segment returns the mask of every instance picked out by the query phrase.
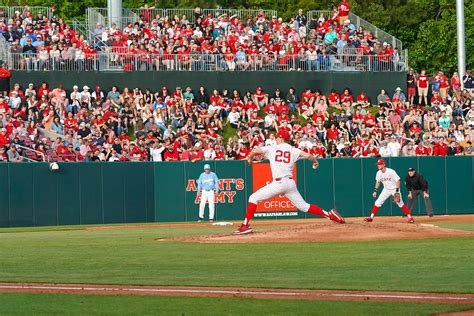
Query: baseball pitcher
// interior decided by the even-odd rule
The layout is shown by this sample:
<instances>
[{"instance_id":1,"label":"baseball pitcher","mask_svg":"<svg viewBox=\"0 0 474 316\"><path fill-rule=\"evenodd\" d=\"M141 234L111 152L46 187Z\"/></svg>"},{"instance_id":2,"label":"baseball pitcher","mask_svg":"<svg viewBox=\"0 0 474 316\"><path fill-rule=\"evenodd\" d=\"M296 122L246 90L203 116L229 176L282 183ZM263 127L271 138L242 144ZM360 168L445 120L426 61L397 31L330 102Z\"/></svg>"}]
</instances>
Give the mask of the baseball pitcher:
<instances>
[{"instance_id":1,"label":"baseball pitcher","mask_svg":"<svg viewBox=\"0 0 474 316\"><path fill-rule=\"evenodd\" d=\"M254 148L250 153L247 159L251 165L254 155L262 155L269 160L273 179L272 182L253 193L249 198L245 220L234 234L239 235L247 234L252 232L250 225L251 220L255 214L258 202L266 200L278 195L285 195L301 212L307 212L328 218L338 223L346 223L343 218L334 208L328 212L317 206L306 202L298 191L295 181L292 179L294 164L301 158L307 159L313 162L313 168L317 168L319 164L315 157L294 147L287 143L290 138L290 134L285 130L280 130L277 134L276 145L263 147Z\"/></svg>"}]
</instances>

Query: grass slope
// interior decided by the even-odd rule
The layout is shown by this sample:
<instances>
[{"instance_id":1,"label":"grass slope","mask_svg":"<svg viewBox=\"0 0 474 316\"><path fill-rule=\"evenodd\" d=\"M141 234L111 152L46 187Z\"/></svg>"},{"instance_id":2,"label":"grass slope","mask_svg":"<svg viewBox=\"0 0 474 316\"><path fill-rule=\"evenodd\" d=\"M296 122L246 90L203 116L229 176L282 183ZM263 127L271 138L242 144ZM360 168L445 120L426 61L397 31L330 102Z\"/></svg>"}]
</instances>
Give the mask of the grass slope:
<instances>
[{"instance_id":1,"label":"grass slope","mask_svg":"<svg viewBox=\"0 0 474 316\"><path fill-rule=\"evenodd\" d=\"M11 293L0 295L0 314L5 315L122 315L259 315L396 315L430 315L437 313L465 310L474 307L463 305L416 303L388 303L366 302L329 301L289 300L208 298L174 297L133 296L74 295L68 294L38 294Z\"/></svg>"},{"instance_id":2,"label":"grass slope","mask_svg":"<svg viewBox=\"0 0 474 316\"><path fill-rule=\"evenodd\" d=\"M472 238L452 238L444 239L384 241L348 243L250 244L203 244L160 241L154 239L159 238L197 234L228 232L230 228L168 228L126 229L91 231L86 230L25 233L0 233L0 282L40 282L163 285L228 286L291 288L419 291L473 293L474 245Z\"/></svg>"}]
</instances>

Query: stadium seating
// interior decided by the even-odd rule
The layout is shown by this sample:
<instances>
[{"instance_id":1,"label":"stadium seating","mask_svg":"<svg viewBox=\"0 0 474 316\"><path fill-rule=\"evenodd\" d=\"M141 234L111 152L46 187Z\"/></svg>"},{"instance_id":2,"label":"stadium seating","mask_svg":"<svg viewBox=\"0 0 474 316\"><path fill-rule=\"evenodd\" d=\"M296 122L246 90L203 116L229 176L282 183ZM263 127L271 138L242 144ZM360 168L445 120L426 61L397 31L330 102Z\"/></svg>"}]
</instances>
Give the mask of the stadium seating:
<instances>
[{"instance_id":1,"label":"stadium seating","mask_svg":"<svg viewBox=\"0 0 474 316\"><path fill-rule=\"evenodd\" d=\"M280 129L288 129L296 146L319 157L354 157L436 155L472 155L474 150L472 145L474 122L474 97L465 91L458 99L450 97L426 107L412 106L406 101L403 93L397 89L391 97L382 90L376 100L368 100L362 93L354 94L349 88L324 96L318 91L265 91L257 87L253 93L242 94L236 90L229 95L205 89L193 90L189 87L152 91L124 88L120 90L103 91L100 87L76 86L67 91L60 87L49 87L45 84L40 87L14 87L7 98L0 98L0 145L6 154L1 160L7 160L9 146L17 146L27 161L115 161L229 159L245 159L251 149L258 145L268 145L275 141L273 134Z\"/></svg>"},{"instance_id":2,"label":"stadium seating","mask_svg":"<svg viewBox=\"0 0 474 316\"><path fill-rule=\"evenodd\" d=\"M406 60L399 48L377 39L373 33L361 27L357 28L349 19L342 19L338 11L316 16L310 20L297 16L288 22L274 16L265 16L263 11L246 19L235 14L231 16L195 13L191 23L186 17L172 17L140 13L138 21L127 23L113 23L110 27L98 22L91 33L73 27L52 14L44 15L40 10L35 14L27 7L20 11L16 11L12 16L0 15L0 33L7 41L11 57L10 68L17 70L72 70L76 71L119 70L133 71L218 70L232 71L255 70L276 70L285 71L298 70L321 71L329 70L388 71L400 71L406 69Z\"/></svg>"}]
</instances>

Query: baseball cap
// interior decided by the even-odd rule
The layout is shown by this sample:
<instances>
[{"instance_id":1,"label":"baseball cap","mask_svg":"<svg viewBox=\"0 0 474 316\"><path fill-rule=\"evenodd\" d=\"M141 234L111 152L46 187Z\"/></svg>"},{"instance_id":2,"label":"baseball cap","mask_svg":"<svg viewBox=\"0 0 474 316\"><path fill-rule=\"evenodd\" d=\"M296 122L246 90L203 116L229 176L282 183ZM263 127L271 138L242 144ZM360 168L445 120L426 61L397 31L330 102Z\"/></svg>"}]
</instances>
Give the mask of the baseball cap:
<instances>
[{"instance_id":1,"label":"baseball cap","mask_svg":"<svg viewBox=\"0 0 474 316\"><path fill-rule=\"evenodd\" d=\"M377 165L385 165L385 160L381 159L378 159L377 161Z\"/></svg>"},{"instance_id":2,"label":"baseball cap","mask_svg":"<svg viewBox=\"0 0 474 316\"><path fill-rule=\"evenodd\" d=\"M412 167L408 168L408 171L414 171L416 170Z\"/></svg>"},{"instance_id":3,"label":"baseball cap","mask_svg":"<svg viewBox=\"0 0 474 316\"><path fill-rule=\"evenodd\" d=\"M204 170L210 170L211 169L209 164L205 164L204 166Z\"/></svg>"},{"instance_id":4,"label":"baseball cap","mask_svg":"<svg viewBox=\"0 0 474 316\"><path fill-rule=\"evenodd\" d=\"M280 138L282 138L287 141L290 139L290 135L288 131L284 130L280 130L277 134L276 136Z\"/></svg>"}]
</instances>

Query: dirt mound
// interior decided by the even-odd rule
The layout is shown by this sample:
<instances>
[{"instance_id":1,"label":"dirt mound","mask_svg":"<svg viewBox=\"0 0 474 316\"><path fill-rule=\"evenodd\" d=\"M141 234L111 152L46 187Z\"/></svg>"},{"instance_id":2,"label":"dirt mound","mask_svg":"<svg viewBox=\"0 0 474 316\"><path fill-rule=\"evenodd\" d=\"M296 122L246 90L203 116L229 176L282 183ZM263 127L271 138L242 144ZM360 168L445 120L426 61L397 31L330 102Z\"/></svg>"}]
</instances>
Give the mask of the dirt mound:
<instances>
[{"instance_id":1,"label":"dirt mound","mask_svg":"<svg viewBox=\"0 0 474 316\"><path fill-rule=\"evenodd\" d=\"M359 218L351 218L343 225L334 223L327 221L312 221L305 223L300 223L286 226L273 229L258 231L260 223L256 223L253 227L255 231L251 234L240 236L233 236L231 233L227 234L220 234L173 238L167 240L176 240L189 242L210 243L246 243L251 242L266 243L281 242L285 243L302 242L326 242L349 241L389 240L402 239L413 239L436 238L468 236L474 236L474 232L471 232L438 227L434 225L425 223L409 224L403 219L399 218L394 223L394 218L386 219L379 218L374 223L365 223Z\"/></svg>"}]
</instances>

